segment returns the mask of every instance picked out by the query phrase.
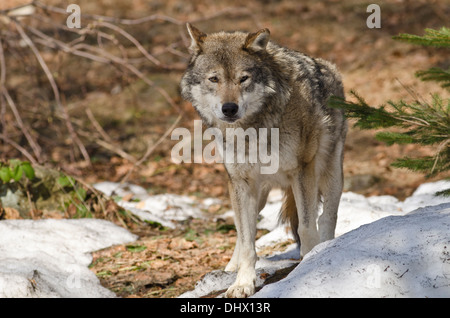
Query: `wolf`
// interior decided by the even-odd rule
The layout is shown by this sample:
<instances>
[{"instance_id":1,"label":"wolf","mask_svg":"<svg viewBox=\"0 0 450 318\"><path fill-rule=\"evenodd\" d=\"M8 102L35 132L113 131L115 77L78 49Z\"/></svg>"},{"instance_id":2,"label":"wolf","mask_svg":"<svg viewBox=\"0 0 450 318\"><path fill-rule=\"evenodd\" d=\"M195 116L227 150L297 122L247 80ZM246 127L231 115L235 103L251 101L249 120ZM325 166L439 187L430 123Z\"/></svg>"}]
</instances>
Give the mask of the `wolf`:
<instances>
[{"instance_id":1,"label":"wolf","mask_svg":"<svg viewBox=\"0 0 450 318\"><path fill-rule=\"evenodd\" d=\"M338 207L343 188L343 152L347 129L347 124L342 110L327 107L327 100L332 96L345 97L341 77L335 65L322 59L313 57L281 46L270 40L270 31L266 28L253 33L237 31L206 34L190 24L186 24L191 40L189 49L191 57L180 84L182 97L191 103L207 126L217 128L226 136L226 130L230 128L278 129L278 149L279 166L276 172L269 174L262 174L259 169L263 162L249 163L224 162L228 177L229 191L234 212L237 237L235 249L224 271L238 271L235 281L227 290L226 297L248 297L254 293L256 277L255 264L257 260L255 241L257 217L260 211L265 205L269 191L275 186L284 189L283 203L280 213L280 221L289 222L294 236L300 247L300 256L306 255L317 243L334 238ZM248 145L234 150L248 155ZM323 199L323 213L318 217L319 204Z\"/></svg>"}]
</instances>

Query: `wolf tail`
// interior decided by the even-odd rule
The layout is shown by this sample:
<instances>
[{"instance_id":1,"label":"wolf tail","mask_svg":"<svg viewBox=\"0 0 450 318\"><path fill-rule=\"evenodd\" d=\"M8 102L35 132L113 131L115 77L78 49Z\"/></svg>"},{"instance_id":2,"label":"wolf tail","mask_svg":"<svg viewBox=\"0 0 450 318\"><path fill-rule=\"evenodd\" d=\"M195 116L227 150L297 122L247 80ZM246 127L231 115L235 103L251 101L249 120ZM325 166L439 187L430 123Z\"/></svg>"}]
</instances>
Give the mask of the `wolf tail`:
<instances>
[{"instance_id":1,"label":"wolf tail","mask_svg":"<svg viewBox=\"0 0 450 318\"><path fill-rule=\"evenodd\" d=\"M291 227L291 230L296 241L300 247L300 238L298 232L298 227L299 223L297 209L295 201L291 186L284 191L283 201L280 213L279 221L283 223L289 223Z\"/></svg>"}]
</instances>

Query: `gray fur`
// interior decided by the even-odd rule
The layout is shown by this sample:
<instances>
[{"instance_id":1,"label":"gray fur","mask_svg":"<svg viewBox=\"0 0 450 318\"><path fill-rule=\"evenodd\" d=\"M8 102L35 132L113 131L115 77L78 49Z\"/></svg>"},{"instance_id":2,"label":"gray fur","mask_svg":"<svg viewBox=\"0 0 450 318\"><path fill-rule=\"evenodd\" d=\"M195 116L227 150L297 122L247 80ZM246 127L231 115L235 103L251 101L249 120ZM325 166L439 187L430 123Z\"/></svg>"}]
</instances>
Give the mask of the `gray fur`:
<instances>
[{"instance_id":1,"label":"gray fur","mask_svg":"<svg viewBox=\"0 0 450 318\"><path fill-rule=\"evenodd\" d=\"M269 30L264 29L254 33L235 32L231 33L221 32L207 35L188 24L188 30L192 40L190 48L192 55L191 60L181 82L182 97L191 102L207 126L219 128L225 137L225 128L278 128L280 167L274 175L262 175L257 168L260 164L250 164L224 163L229 176L230 195L235 215L238 238L233 256L225 270L238 270L236 282L226 291L228 297L246 297L254 293L256 252L254 245L257 213L264 207L268 192L273 186L285 189L285 197L280 219L290 222L294 235L301 244L301 255L306 254L319 242L333 238L336 223L337 211L343 183L342 162L347 125L341 110L327 108L327 101L331 95L344 97L341 78L335 66L327 61L288 49L269 41ZM234 103L240 107L235 119L229 120L221 113L220 108L223 103ZM322 196L324 204L324 211L319 220L319 230L316 225L318 204Z\"/></svg>"}]
</instances>

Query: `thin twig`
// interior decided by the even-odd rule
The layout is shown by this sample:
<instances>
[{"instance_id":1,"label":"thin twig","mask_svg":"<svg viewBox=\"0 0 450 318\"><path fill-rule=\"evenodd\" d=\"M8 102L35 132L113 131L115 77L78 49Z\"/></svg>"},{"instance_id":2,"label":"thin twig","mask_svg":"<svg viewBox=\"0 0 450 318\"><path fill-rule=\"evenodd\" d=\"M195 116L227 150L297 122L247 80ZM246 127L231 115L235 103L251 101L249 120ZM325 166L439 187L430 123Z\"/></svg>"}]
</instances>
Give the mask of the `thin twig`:
<instances>
[{"instance_id":1,"label":"thin twig","mask_svg":"<svg viewBox=\"0 0 450 318\"><path fill-rule=\"evenodd\" d=\"M9 105L16 119L16 121L19 127L20 128L31 147L38 161L41 161L41 148L31 135L26 126L23 122L15 104L8 91L5 87L2 87L2 93Z\"/></svg>"},{"instance_id":2,"label":"thin twig","mask_svg":"<svg viewBox=\"0 0 450 318\"><path fill-rule=\"evenodd\" d=\"M22 147L18 144L3 134L0 134L0 138L15 148L25 156L31 163L36 164L37 164L37 162L34 158L26 149Z\"/></svg>"},{"instance_id":3,"label":"thin twig","mask_svg":"<svg viewBox=\"0 0 450 318\"><path fill-rule=\"evenodd\" d=\"M3 45L0 38L0 64L1 68L0 77L0 90L2 94L6 100L12 111L16 119L16 121L32 149L38 161L41 161L41 153L42 149L41 148L31 135L28 129L23 122L18 110L6 87L6 65L4 55Z\"/></svg>"},{"instance_id":4,"label":"thin twig","mask_svg":"<svg viewBox=\"0 0 450 318\"><path fill-rule=\"evenodd\" d=\"M6 31L1 35L8 34L8 38L12 39L11 43L17 43L21 38L34 55L45 74L53 92L55 102L60 111L57 116L61 116L66 125L74 147L78 147L86 161L90 163L89 155L86 150L78 135L120 155L124 158L133 162L133 166L120 183L124 183L135 169L145 162L155 150L167 137L180 121L184 112L165 89L157 85L133 63L141 62L140 58L128 59L127 47L119 41L120 37L116 37L118 33L127 40L149 61L155 66L166 69L180 69L179 65L166 65L156 57L166 52L179 56L185 61L189 57L186 53L176 50L176 46L180 44L188 45L187 33L182 31L186 21L159 14L155 14L135 19L124 19L84 13L80 17L88 22L82 29L70 29L63 23L58 23L53 18L55 12L63 17L68 16L65 9L45 4L36 0L27 4L39 9L30 17L53 27L64 34L75 35L76 38L67 43L60 39L55 31L55 38L41 31L39 27L34 27L22 20L17 20L18 16L9 17L11 25L15 26L20 38L13 32ZM110 64L124 72L129 72L157 91L179 114L175 121L155 143L149 145L144 155L138 161L118 147L103 129L90 111L86 109L86 114L97 133L92 134L82 131L76 121L71 119L66 108L61 99L60 91L53 75L38 49L36 44L105 64ZM134 36L118 25L136 25L154 21L167 22L177 26L180 33L180 39L174 44L169 45L158 54L150 54ZM223 15L249 15L259 28L258 22L248 9L232 7L216 12L211 15L198 18L190 21L195 23L216 18ZM27 151L2 134L0 138L17 148L24 156L33 158ZM119 48L121 53L116 55L108 51L108 40L114 48ZM0 64L3 72L0 76L0 80L6 77L5 68ZM89 44L92 37L97 39L97 44ZM8 12L0 10L0 15L7 16ZM48 17L37 12L47 13Z\"/></svg>"},{"instance_id":5,"label":"thin twig","mask_svg":"<svg viewBox=\"0 0 450 318\"><path fill-rule=\"evenodd\" d=\"M393 116L393 118L403 121L415 126L427 127L430 126L430 123L423 119L417 117L411 116Z\"/></svg>"},{"instance_id":6,"label":"thin twig","mask_svg":"<svg viewBox=\"0 0 450 318\"><path fill-rule=\"evenodd\" d=\"M57 86L54 78L36 46L35 46L33 42L28 36L23 29L21 25L16 19L11 19L25 43L29 46L47 77L48 80L52 88L57 106L58 106L62 113L68 130L71 137L80 150L85 160L91 165L90 157L85 147L81 141L78 137L71 123L69 115L66 110L61 101L59 90Z\"/></svg>"},{"instance_id":7,"label":"thin twig","mask_svg":"<svg viewBox=\"0 0 450 318\"><path fill-rule=\"evenodd\" d=\"M179 115L175 121L158 140L158 141L148 148L146 152L142 157L142 158L138 160L122 179L119 186L118 187L122 184L126 182L135 169L148 159L148 158L154 151L175 128L178 124L182 117L182 115Z\"/></svg>"},{"instance_id":8,"label":"thin twig","mask_svg":"<svg viewBox=\"0 0 450 318\"><path fill-rule=\"evenodd\" d=\"M436 151L436 153L434 163L430 173L432 174L434 171L439 160L440 156L441 153L446 146L448 147L449 143L450 143L450 139L446 139L439 145Z\"/></svg>"},{"instance_id":9,"label":"thin twig","mask_svg":"<svg viewBox=\"0 0 450 318\"><path fill-rule=\"evenodd\" d=\"M180 113L184 113L183 112L170 96L165 89L155 85L153 82L135 67L122 58L116 56L108 52L102 48L92 46L81 42L71 47L63 42L46 35L32 27L27 27L31 32L38 36L43 40L41 43L50 47L59 47L67 52L86 57L99 62L106 63L113 63L126 68L142 80L148 85L155 88L164 98L168 103ZM105 26L116 31L125 36L145 55L144 52L147 54L146 57L151 60L151 57L137 40L126 32L111 24L106 23L96 22L101 26ZM103 142L101 146L106 146Z\"/></svg>"},{"instance_id":10,"label":"thin twig","mask_svg":"<svg viewBox=\"0 0 450 318\"><path fill-rule=\"evenodd\" d=\"M140 52L150 61L158 66L159 66L166 68L168 67L164 65L157 59L152 55L146 51L144 47L130 34L121 28L120 28L115 25L108 22L102 21L98 21L94 23L97 25L102 26L110 29L119 33L126 38L132 43L133 43Z\"/></svg>"},{"instance_id":11,"label":"thin twig","mask_svg":"<svg viewBox=\"0 0 450 318\"><path fill-rule=\"evenodd\" d=\"M6 65L4 56L4 52L2 40L0 37L0 83L1 87L5 87L6 79Z\"/></svg>"},{"instance_id":12,"label":"thin twig","mask_svg":"<svg viewBox=\"0 0 450 318\"><path fill-rule=\"evenodd\" d=\"M134 66L128 63L123 59L112 54L101 48L96 47L83 43L75 45L72 49L76 49L77 51L84 50L88 50L97 53L97 56L108 60L112 63L120 65L124 67L130 71L142 80L148 85L155 88L174 109L178 110L179 113L183 113L182 109L177 105L167 92L166 90L158 86L154 85L154 82L147 77Z\"/></svg>"},{"instance_id":13,"label":"thin twig","mask_svg":"<svg viewBox=\"0 0 450 318\"><path fill-rule=\"evenodd\" d=\"M104 130L95 118L95 117L92 112L89 108L87 108L86 113L89 119L95 128L103 138L105 140L97 139L95 141L96 143L104 148L114 152L119 155L123 158L133 163L137 161L134 157L124 151L119 147L117 145L113 145L113 141L109 136Z\"/></svg>"},{"instance_id":14,"label":"thin twig","mask_svg":"<svg viewBox=\"0 0 450 318\"><path fill-rule=\"evenodd\" d=\"M71 46L63 42L49 36L45 34L33 27L27 25L27 29L42 39L35 39L36 42L51 48L56 49L60 49L65 52L87 58L97 62L104 63L109 63L110 61L109 59L103 58L97 55L75 49Z\"/></svg>"},{"instance_id":15,"label":"thin twig","mask_svg":"<svg viewBox=\"0 0 450 318\"><path fill-rule=\"evenodd\" d=\"M136 19L123 19L93 14L88 14L84 13L81 14L81 18L89 19L94 20L100 20L108 22L117 23L127 25L135 25L157 20L169 22L178 25L183 25L186 23L184 22L168 16L159 14L155 14L148 16ZM62 14L68 14L64 9L44 4L39 1L33 1L33 5L40 8L44 9L44 10Z\"/></svg>"},{"instance_id":16,"label":"thin twig","mask_svg":"<svg viewBox=\"0 0 450 318\"><path fill-rule=\"evenodd\" d=\"M86 110L85 111L89 119L93 125L94 127L106 141L111 142L112 142L112 140L108 134L106 132L101 126L98 121L97 121L90 108L86 108Z\"/></svg>"},{"instance_id":17,"label":"thin twig","mask_svg":"<svg viewBox=\"0 0 450 318\"><path fill-rule=\"evenodd\" d=\"M1 38L0 39L0 86L1 88L5 87L6 79L6 62L5 64L3 45ZM6 111L6 103L3 95L0 95L0 99L1 107L0 113L1 123L3 131L3 134L6 135L6 121L5 117Z\"/></svg>"}]
</instances>

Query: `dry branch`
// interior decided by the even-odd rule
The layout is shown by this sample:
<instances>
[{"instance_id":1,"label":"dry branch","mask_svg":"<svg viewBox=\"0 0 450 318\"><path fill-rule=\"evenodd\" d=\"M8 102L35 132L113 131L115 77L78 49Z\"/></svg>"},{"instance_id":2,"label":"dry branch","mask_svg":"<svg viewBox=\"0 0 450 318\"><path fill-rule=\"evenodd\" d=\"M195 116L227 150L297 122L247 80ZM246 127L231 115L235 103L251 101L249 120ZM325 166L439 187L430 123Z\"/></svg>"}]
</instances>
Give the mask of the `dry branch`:
<instances>
[{"instance_id":1,"label":"dry branch","mask_svg":"<svg viewBox=\"0 0 450 318\"><path fill-rule=\"evenodd\" d=\"M52 74L42 56L34 43L25 32L20 23L16 19L12 19L13 22L17 30L27 46L29 46L39 63L42 69L47 77L52 89L55 99L55 101L63 116L68 130L72 140L76 143L80 150L85 160L90 163L90 158L88 153L85 147L77 135L70 120L69 114L66 109L63 105L61 101L60 93L55 80Z\"/></svg>"},{"instance_id":2,"label":"dry branch","mask_svg":"<svg viewBox=\"0 0 450 318\"><path fill-rule=\"evenodd\" d=\"M56 7L36 0L22 6L0 11L0 99L1 129L0 140L12 146L31 162L44 163L48 160L44 144L45 138L39 134L39 127L48 126L48 121L39 122L36 118L25 120L24 110L32 106L17 103L17 87L7 87L8 73L11 67L6 68L5 54L11 53L11 58L15 55L36 61L35 75L38 83L37 91L42 91L42 83L50 88L53 103L46 102L51 115L50 123L56 120L64 123L67 135L65 140L70 140L72 146L70 156L76 161L79 153L86 162L90 163L90 156L85 143L95 144L133 163L133 167L123 180L127 179L133 170L146 161L157 146L164 142L183 116L183 111L166 90L151 80L143 69L165 72L184 69L188 59L187 48L188 42L184 29L185 21L161 14L154 14L136 19L127 19L84 13L80 14L85 26L78 28L70 28L65 24L68 13L65 8ZM139 79L154 89L178 115L177 119L160 137L155 143L149 145L139 160L124 151L119 142L113 140L103 128L88 108L84 112L87 120L92 124L87 127L83 127L80 120L71 117L58 83L60 79L55 77L47 58L48 48L54 57L59 52L113 67L125 76L131 76ZM179 37L174 43L167 43L163 49L159 48L158 53L151 54L131 32L124 29L125 26L137 26L144 23L166 23L174 25L179 29ZM248 9L229 8L189 22L197 22L209 20L224 15L248 15L258 24ZM180 59L180 63L163 63L166 54L173 58ZM16 124L9 119L7 105L11 111ZM42 82L38 75L43 72L46 82ZM53 112L52 103L56 104L57 113ZM139 51L140 57L134 55ZM21 140L20 136L24 137L25 142ZM41 112L37 109L33 114ZM138 67L145 64L146 68ZM30 66L24 65L25 69ZM56 143L55 139L50 140Z\"/></svg>"}]
</instances>

